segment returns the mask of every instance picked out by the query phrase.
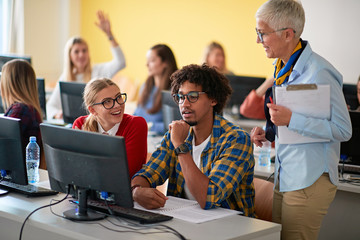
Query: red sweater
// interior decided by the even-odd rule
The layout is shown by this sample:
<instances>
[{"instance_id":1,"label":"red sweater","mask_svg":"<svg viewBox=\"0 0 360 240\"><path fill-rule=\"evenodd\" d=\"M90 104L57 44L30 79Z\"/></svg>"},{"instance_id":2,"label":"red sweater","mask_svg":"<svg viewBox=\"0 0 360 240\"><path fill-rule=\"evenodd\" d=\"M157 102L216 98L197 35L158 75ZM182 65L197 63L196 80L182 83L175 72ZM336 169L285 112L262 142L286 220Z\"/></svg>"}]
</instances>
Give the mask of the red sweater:
<instances>
[{"instance_id":1,"label":"red sweater","mask_svg":"<svg viewBox=\"0 0 360 240\"><path fill-rule=\"evenodd\" d=\"M130 178L139 170L140 170L143 164L145 164L147 155L147 124L144 118L130 115L124 114L123 118L121 122L118 130L116 134L118 136L123 136L125 140L126 149L128 164ZM87 117L88 116L81 116L75 120L73 124L73 128L81 129Z\"/></svg>"},{"instance_id":2,"label":"red sweater","mask_svg":"<svg viewBox=\"0 0 360 240\"><path fill-rule=\"evenodd\" d=\"M242 104L241 103L240 110L240 114L248 118L259 119L266 119L264 109L264 104L265 96L261 97L257 95L255 90L252 90L247 96Z\"/></svg>"}]
</instances>

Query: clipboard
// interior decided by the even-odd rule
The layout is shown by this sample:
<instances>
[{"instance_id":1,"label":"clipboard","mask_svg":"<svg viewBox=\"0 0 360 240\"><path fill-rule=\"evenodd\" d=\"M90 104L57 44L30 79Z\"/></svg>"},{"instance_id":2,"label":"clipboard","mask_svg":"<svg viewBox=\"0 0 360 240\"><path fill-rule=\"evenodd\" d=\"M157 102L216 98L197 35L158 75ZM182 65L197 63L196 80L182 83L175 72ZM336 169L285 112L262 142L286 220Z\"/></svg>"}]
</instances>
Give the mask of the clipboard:
<instances>
[{"instance_id":1,"label":"clipboard","mask_svg":"<svg viewBox=\"0 0 360 240\"><path fill-rule=\"evenodd\" d=\"M297 113L314 118L325 119L330 119L330 85L302 84L295 85L290 85L283 87L278 86L273 88L273 96L275 96L274 101L277 105L283 106L289 108L292 112ZM287 126L278 126L278 140L280 144L296 144L318 142L328 142L331 140L307 136L304 136L294 131L290 131Z\"/></svg>"}]
</instances>

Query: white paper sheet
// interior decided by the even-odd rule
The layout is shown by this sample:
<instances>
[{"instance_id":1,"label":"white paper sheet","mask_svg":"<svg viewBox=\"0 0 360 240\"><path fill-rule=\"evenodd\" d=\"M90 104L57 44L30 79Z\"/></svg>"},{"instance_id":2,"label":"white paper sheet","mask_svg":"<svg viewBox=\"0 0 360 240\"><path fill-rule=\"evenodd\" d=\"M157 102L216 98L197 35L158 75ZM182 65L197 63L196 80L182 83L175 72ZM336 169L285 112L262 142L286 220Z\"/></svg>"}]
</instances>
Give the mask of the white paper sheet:
<instances>
[{"instance_id":1,"label":"white paper sheet","mask_svg":"<svg viewBox=\"0 0 360 240\"><path fill-rule=\"evenodd\" d=\"M153 210L149 210L144 208L135 202L134 205L135 208L148 211L162 214L174 217L175 218L194 223L201 223L221 218L233 215L242 214L242 212L234 210L222 208L218 208L210 209L206 210L202 209L196 201L168 196L169 199L166 202L165 207Z\"/></svg>"},{"instance_id":2,"label":"white paper sheet","mask_svg":"<svg viewBox=\"0 0 360 240\"><path fill-rule=\"evenodd\" d=\"M285 106L294 112L315 118L328 119L330 118L330 85L317 85L317 89L293 90L287 90L287 87L275 87L275 99L277 105ZM278 126L278 139L280 144L294 144L316 142L328 142L330 139L311 138L313 137L304 136L296 132L290 130L285 126Z\"/></svg>"}]
</instances>

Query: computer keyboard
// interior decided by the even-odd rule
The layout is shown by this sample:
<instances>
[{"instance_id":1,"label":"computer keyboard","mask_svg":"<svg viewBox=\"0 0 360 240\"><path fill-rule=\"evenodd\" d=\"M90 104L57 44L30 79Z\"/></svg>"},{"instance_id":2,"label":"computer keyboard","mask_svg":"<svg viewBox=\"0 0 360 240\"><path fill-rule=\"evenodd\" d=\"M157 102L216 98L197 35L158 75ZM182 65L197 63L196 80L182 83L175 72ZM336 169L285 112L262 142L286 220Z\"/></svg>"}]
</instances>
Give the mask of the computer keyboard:
<instances>
[{"instance_id":1,"label":"computer keyboard","mask_svg":"<svg viewBox=\"0 0 360 240\"><path fill-rule=\"evenodd\" d=\"M0 184L0 188L6 189L10 191L18 192L19 193L24 194L31 197L46 196L54 195L58 193L57 191L52 190L45 188L29 184L30 185L25 185L17 184L12 182L6 181L1 181Z\"/></svg>"},{"instance_id":2,"label":"computer keyboard","mask_svg":"<svg viewBox=\"0 0 360 240\"><path fill-rule=\"evenodd\" d=\"M173 217L161 214L146 211L133 208L126 208L111 204L107 204L103 201L92 200L88 200L88 207L91 209L101 212L109 214L108 207L111 209L114 215L138 221L143 224L147 224L161 222L171 220Z\"/></svg>"},{"instance_id":3,"label":"computer keyboard","mask_svg":"<svg viewBox=\"0 0 360 240\"><path fill-rule=\"evenodd\" d=\"M347 173L351 173L360 174L360 165L356 165L346 164L339 163L338 168L339 172L342 173L340 172Z\"/></svg>"}]
</instances>

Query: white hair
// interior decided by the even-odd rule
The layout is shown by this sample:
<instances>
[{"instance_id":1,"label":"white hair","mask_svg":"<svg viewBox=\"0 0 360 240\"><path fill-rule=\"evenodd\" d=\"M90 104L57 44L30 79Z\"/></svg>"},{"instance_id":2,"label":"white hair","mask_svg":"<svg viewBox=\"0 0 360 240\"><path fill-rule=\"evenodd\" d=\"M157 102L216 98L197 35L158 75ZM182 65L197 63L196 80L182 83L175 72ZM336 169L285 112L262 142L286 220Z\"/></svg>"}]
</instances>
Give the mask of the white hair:
<instances>
[{"instance_id":1,"label":"white hair","mask_svg":"<svg viewBox=\"0 0 360 240\"><path fill-rule=\"evenodd\" d=\"M292 28L295 32L295 37L300 38L301 34L302 34L305 22L305 13L301 3L296 0L269 0L261 6L257 11L255 15L256 19L261 20L265 22L272 28L276 30L284 28Z\"/></svg>"}]
</instances>

